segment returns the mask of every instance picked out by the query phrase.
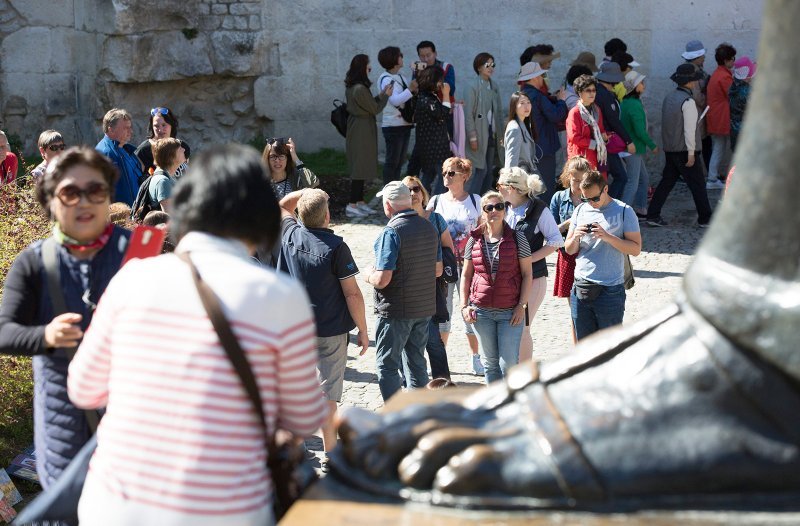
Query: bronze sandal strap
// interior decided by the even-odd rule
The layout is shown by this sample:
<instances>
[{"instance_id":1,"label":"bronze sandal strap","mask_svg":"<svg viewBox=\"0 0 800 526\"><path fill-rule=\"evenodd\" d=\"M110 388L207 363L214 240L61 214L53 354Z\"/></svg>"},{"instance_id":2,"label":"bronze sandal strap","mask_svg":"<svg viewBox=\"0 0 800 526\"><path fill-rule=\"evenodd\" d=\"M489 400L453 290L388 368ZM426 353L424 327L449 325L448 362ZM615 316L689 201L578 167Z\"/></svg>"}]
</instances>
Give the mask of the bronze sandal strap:
<instances>
[{"instance_id":1,"label":"bronze sandal strap","mask_svg":"<svg viewBox=\"0 0 800 526\"><path fill-rule=\"evenodd\" d=\"M607 494L594 467L586 457L581 446L572 434L549 395L546 386L540 383L530 387L517 395L518 402L530 413L524 417L530 422L530 429L549 464L554 478L566 499L571 502L588 500L597 502L606 500Z\"/></svg>"}]
</instances>

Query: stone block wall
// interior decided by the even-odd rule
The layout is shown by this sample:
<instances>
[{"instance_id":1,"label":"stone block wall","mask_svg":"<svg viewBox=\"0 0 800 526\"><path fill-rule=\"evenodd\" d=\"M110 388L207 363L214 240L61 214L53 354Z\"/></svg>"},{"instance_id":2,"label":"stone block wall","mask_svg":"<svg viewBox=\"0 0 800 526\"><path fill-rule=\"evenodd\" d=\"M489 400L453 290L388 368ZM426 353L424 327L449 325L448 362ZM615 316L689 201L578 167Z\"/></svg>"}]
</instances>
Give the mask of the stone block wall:
<instances>
[{"instance_id":1,"label":"stone block wall","mask_svg":"<svg viewBox=\"0 0 800 526\"><path fill-rule=\"evenodd\" d=\"M480 51L492 52L498 65L495 75L505 101L514 89L521 51L531 44L551 43L561 54L549 74L551 86L561 83L572 59L582 50L591 50L601 60L603 43L615 35L625 40L648 80L644 100L653 137L659 142L660 100L673 85L668 77L681 61L680 54L689 39L702 39L708 51L706 70L714 70L713 48L722 41L732 42L742 54L755 56L761 20L762 0L671 0L584 0L580 2L515 0L496 0L490 3L473 0L305 0L296 3L259 0L0 0L0 127L23 138L28 150L33 152L39 131L52 127L65 132L68 142L93 144L101 137L100 122L106 109L124 106L134 115L135 141L143 140L150 107L169 106L180 119L180 135L198 150L209 144L233 140L246 141L258 135L294 136L303 151L325 147L344 148L344 141L328 122L333 98L344 98L343 78L353 54L367 53L372 59L374 81L382 71L376 57L380 48L395 44L403 50L407 66L416 59L415 44L424 39L435 41L440 58L452 63L456 70L456 98L474 78L472 59Z\"/></svg>"}]
</instances>

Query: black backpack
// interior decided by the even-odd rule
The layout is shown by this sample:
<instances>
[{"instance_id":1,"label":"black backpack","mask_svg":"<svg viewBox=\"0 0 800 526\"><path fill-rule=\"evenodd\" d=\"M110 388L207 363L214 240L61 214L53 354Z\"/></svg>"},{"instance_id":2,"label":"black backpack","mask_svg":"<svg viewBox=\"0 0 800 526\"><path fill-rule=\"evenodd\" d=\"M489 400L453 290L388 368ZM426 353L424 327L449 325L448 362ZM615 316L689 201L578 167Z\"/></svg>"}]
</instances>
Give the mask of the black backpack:
<instances>
[{"instance_id":1,"label":"black backpack","mask_svg":"<svg viewBox=\"0 0 800 526\"><path fill-rule=\"evenodd\" d=\"M347 108L346 103L338 99L334 99L333 104L335 108L331 112L331 122L339 133L344 137L346 137L347 127L347 123L349 115Z\"/></svg>"},{"instance_id":2,"label":"black backpack","mask_svg":"<svg viewBox=\"0 0 800 526\"><path fill-rule=\"evenodd\" d=\"M395 106L399 111L403 119L410 124L414 124L414 119L417 103L417 96L415 93L411 98L400 106ZM407 86L404 81L402 75L400 75L400 80L403 90L407 90ZM389 76L386 72L384 75Z\"/></svg>"},{"instance_id":3,"label":"black backpack","mask_svg":"<svg viewBox=\"0 0 800 526\"><path fill-rule=\"evenodd\" d=\"M149 186L152 179L153 175L149 175L142 183L140 186L135 199L131 208L131 220L137 223L141 224L148 213L154 210L160 210L160 206L154 206L149 194Z\"/></svg>"}]
</instances>

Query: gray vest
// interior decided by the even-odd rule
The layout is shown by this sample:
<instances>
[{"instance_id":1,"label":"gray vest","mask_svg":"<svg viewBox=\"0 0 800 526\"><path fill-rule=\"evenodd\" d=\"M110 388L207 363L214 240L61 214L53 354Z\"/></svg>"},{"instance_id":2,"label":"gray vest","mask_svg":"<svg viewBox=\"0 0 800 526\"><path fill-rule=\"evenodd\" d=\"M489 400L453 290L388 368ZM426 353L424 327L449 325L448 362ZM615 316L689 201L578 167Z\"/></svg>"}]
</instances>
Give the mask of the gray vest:
<instances>
[{"instance_id":1,"label":"gray vest","mask_svg":"<svg viewBox=\"0 0 800 526\"><path fill-rule=\"evenodd\" d=\"M688 99L693 99L690 90L678 88L666 96L663 102L662 109L662 134L663 150L666 152L682 152L687 151L684 134L682 105ZM695 128L695 145L696 151L702 150L700 125Z\"/></svg>"},{"instance_id":2,"label":"gray vest","mask_svg":"<svg viewBox=\"0 0 800 526\"><path fill-rule=\"evenodd\" d=\"M387 318L410 319L422 318L432 316L436 310L436 263L439 240L438 232L432 223L412 211L404 211L392 218L386 228L394 229L400 239L400 244L397 267L394 271L390 283L382 290L375 289L375 311L378 316Z\"/></svg>"}]
</instances>

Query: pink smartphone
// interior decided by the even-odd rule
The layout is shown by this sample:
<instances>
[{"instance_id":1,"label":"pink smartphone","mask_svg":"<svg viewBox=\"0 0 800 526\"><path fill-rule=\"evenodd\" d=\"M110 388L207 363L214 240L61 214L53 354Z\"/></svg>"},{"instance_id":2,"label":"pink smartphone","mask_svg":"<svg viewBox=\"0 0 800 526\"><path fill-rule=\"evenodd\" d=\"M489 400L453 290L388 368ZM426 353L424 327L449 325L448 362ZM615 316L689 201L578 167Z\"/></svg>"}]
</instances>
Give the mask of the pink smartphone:
<instances>
[{"instance_id":1,"label":"pink smartphone","mask_svg":"<svg viewBox=\"0 0 800 526\"><path fill-rule=\"evenodd\" d=\"M140 225L135 228L129 241L129 245L121 266L124 266L130 259L140 259L157 256L161 254L163 244L166 234L166 230L155 227Z\"/></svg>"}]
</instances>

